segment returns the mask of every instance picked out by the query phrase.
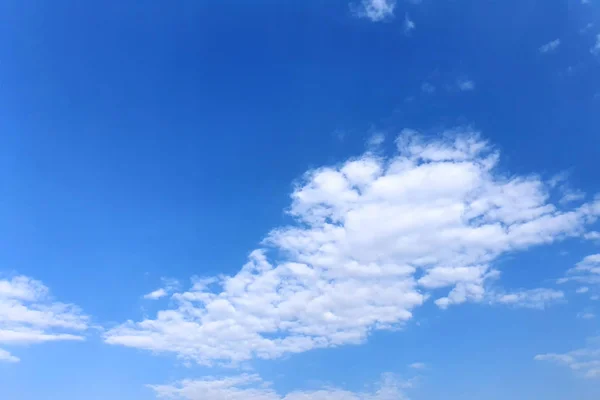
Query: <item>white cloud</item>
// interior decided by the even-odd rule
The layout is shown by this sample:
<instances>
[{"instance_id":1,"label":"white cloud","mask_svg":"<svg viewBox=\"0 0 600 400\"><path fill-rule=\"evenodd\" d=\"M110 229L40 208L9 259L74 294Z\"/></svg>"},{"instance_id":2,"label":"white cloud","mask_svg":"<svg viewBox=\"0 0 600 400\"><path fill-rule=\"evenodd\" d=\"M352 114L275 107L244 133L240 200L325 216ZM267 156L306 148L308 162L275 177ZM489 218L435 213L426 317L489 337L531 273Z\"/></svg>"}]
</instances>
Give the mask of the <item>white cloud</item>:
<instances>
[{"instance_id":1,"label":"white cloud","mask_svg":"<svg viewBox=\"0 0 600 400\"><path fill-rule=\"evenodd\" d=\"M561 204L567 204L573 202L580 201L585 199L586 195L583 191L577 190L573 190L565 189L564 193L560 201Z\"/></svg>"},{"instance_id":2,"label":"white cloud","mask_svg":"<svg viewBox=\"0 0 600 400\"><path fill-rule=\"evenodd\" d=\"M600 35L599 33L596 37L596 41L594 45L590 50L590 52L594 55L600 55Z\"/></svg>"},{"instance_id":3,"label":"white cloud","mask_svg":"<svg viewBox=\"0 0 600 400\"><path fill-rule=\"evenodd\" d=\"M600 378L600 350L598 337L591 340L587 347L577 350L561 354L557 353L552 353L536 355L534 359L538 361L548 361L565 366L587 378Z\"/></svg>"},{"instance_id":4,"label":"white cloud","mask_svg":"<svg viewBox=\"0 0 600 400\"><path fill-rule=\"evenodd\" d=\"M595 231L592 231L585 233L583 236L584 239L589 240L600 240L600 232Z\"/></svg>"},{"instance_id":5,"label":"white cloud","mask_svg":"<svg viewBox=\"0 0 600 400\"><path fill-rule=\"evenodd\" d=\"M503 304L512 305L523 308L543 309L552 304L564 300L564 295L563 291L541 288L539 289L525 290L507 294L497 295L495 299L492 302Z\"/></svg>"},{"instance_id":6,"label":"white cloud","mask_svg":"<svg viewBox=\"0 0 600 400\"><path fill-rule=\"evenodd\" d=\"M556 39L554 40L549 42L543 45L538 50L542 53L549 53L553 52L557 50L561 43L560 39Z\"/></svg>"},{"instance_id":7,"label":"white cloud","mask_svg":"<svg viewBox=\"0 0 600 400\"><path fill-rule=\"evenodd\" d=\"M589 288L587 287L581 287L577 289L576 288L576 293L579 294L583 294L588 292L589 290Z\"/></svg>"},{"instance_id":8,"label":"white cloud","mask_svg":"<svg viewBox=\"0 0 600 400\"><path fill-rule=\"evenodd\" d=\"M556 188L561 197L559 203L563 205L575 202L584 200L586 197L586 193L580 190L570 188L568 182L568 172L562 172L555 175L549 179L548 183L552 188Z\"/></svg>"},{"instance_id":9,"label":"white cloud","mask_svg":"<svg viewBox=\"0 0 600 400\"><path fill-rule=\"evenodd\" d=\"M582 28L578 31L582 34L585 33L591 29L595 25L592 23L588 23Z\"/></svg>"},{"instance_id":10,"label":"white cloud","mask_svg":"<svg viewBox=\"0 0 600 400\"><path fill-rule=\"evenodd\" d=\"M475 85L474 81L467 79L459 79L457 82L457 86L458 90L463 91L472 91L475 89Z\"/></svg>"},{"instance_id":11,"label":"white cloud","mask_svg":"<svg viewBox=\"0 0 600 400\"><path fill-rule=\"evenodd\" d=\"M416 362L409 365L410 368L419 370L424 369L426 368L426 364L421 362Z\"/></svg>"},{"instance_id":12,"label":"white cloud","mask_svg":"<svg viewBox=\"0 0 600 400\"><path fill-rule=\"evenodd\" d=\"M332 387L328 387L312 391L305 390L292 392L285 395L278 394L271 388L269 383L262 381L258 375L245 374L238 376L222 378L208 378L197 380L185 380L169 385L150 385L149 387L154 390L158 398L177 400L303 400L401 400L406 398L403 391L407 383L400 381L392 375L384 375L379 385L370 392L353 392Z\"/></svg>"},{"instance_id":13,"label":"white cloud","mask_svg":"<svg viewBox=\"0 0 600 400\"><path fill-rule=\"evenodd\" d=\"M372 134L367 141L367 146L370 148L374 148L379 146L384 143L385 139L385 134L380 132L375 132L377 133Z\"/></svg>"},{"instance_id":14,"label":"white cloud","mask_svg":"<svg viewBox=\"0 0 600 400\"><path fill-rule=\"evenodd\" d=\"M403 26L405 35L406 34L410 34L416 27L416 24L410 18L408 14L406 14L405 17L404 22L404 26Z\"/></svg>"},{"instance_id":15,"label":"white cloud","mask_svg":"<svg viewBox=\"0 0 600 400\"><path fill-rule=\"evenodd\" d=\"M436 89L435 86L427 82L424 82L421 86L421 91L424 93L430 94L435 92Z\"/></svg>"},{"instance_id":16,"label":"white cloud","mask_svg":"<svg viewBox=\"0 0 600 400\"><path fill-rule=\"evenodd\" d=\"M575 267L568 270L566 276L557 281L561 284L571 281L589 285L596 285L600 284L600 254L586 256L581 262L577 263Z\"/></svg>"},{"instance_id":17,"label":"white cloud","mask_svg":"<svg viewBox=\"0 0 600 400\"><path fill-rule=\"evenodd\" d=\"M537 308L559 300L563 292L544 290L498 292L494 285L500 275L492 263L502 255L567 238L582 236L587 224L594 222L600 213L600 200L569 209L550 204L551 188L535 175L511 176L497 170L499 154L474 132L464 129L446 132L438 140L427 140L410 130L404 130L397 140L396 154L386 157L369 152L340 164L308 171L294 189L289 213L297 223L273 229L237 274L196 281L191 289L173 294L171 306L140 322L129 321L106 332L105 339L107 343L175 354L182 358L205 364L239 362L255 357L267 359L314 349L365 342L371 331L401 327L413 317L413 311L431 297L441 309L467 301Z\"/></svg>"},{"instance_id":18,"label":"white cloud","mask_svg":"<svg viewBox=\"0 0 600 400\"><path fill-rule=\"evenodd\" d=\"M164 287L155 290L143 296L144 299L152 300L156 300L167 296L179 287L179 281L172 279L162 278L163 283Z\"/></svg>"},{"instance_id":19,"label":"white cloud","mask_svg":"<svg viewBox=\"0 0 600 400\"><path fill-rule=\"evenodd\" d=\"M351 9L358 17L370 19L372 21L376 22L391 18L394 16L394 11L396 4L396 0L363 0L359 3L351 4Z\"/></svg>"},{"instance_id":20,"label":"white cloud","mask_svg":"<svg viewBox=\"0 0 600 400\"><path fill-rule=\"evenodd\" d=\"M143 296L144 299L148 299L153 300L159 299L168 295L167 291L163 288L159 288L159 289L153 291Z\"/></svg>"},{"instance_id":21,"label":"white cloud","mask_svg":"<svg viewBox=\"0 0 600 400\"><path fill-rule=\"evenodd\" d=\"M0 349L0 362L6 362L15 363L20 362L20 359L19 358L12 355L8 352L2 349Z\"/></svg>"},{"instance_id":22,"label":"white cloud","mask_svg":"<svg viewBox=\"0 0 600 400\"><path fill-rule=\"evenodd\" d=\"M76 306L55 302L49 295L48 288L40 282L24 276L18 276L8 280L0 280L0 345L20 345L52 341L75 340L84 340L82 336L72 332L82 332L88 328L88 319ZM19 361L16 357L11 356L8 352L0 349L0 358L11 361Z\"/></svg>"},{"instance_id":23,"label":"white cloud","mask_svg":"<svg viewBox=\"0 0 600 400\"><path fill-rule=\"evenodd\" d=\"M583 319L593 319L595 318L595 314L591 312L587 311L585 311L577 314L577 317Z\"/></svg>"}]
</instances>

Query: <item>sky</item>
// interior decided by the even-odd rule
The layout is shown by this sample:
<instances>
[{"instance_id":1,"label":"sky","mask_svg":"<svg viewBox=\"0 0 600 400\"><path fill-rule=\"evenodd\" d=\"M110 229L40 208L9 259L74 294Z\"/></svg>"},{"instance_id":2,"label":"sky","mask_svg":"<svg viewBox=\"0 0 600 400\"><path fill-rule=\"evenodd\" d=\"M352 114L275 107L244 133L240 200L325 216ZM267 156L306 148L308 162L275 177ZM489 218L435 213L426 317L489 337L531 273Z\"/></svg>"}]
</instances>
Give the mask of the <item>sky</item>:
<instances>
[{"instance_id":1,"label":"sky","mask_svg":"<svg viewBox=\"0 0 600 400\"><path fill-rule=\"evenodd\" d=\"M600 399L600 70L600 3L596 0L453 0L137 1L0 1L0 399L121 400L351 400Z\"/></svg>"}]
</instances>

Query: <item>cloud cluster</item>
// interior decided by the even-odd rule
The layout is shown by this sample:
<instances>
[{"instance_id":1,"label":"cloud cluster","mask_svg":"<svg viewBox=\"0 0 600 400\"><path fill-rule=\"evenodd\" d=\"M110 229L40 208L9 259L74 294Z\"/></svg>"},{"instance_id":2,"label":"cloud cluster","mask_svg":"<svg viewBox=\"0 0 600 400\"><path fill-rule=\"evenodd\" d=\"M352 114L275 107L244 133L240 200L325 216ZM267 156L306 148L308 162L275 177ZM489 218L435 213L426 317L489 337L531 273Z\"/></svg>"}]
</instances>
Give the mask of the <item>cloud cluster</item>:
<instances>
[{"instance_id":1,"label":"cloud cluster","mask_svg":"<svg viewBox=\"0 0 600 400\"><path fill-rule=\"evenodd\" d=\"M565 366L587 378L600 378L600 338L591 339L587 347L566 353L551 353L536 355L534 360L541 361L548 361Z\"/></svg>"},{"instance_id":2,"label":"cloud cluster","mask_svg":"<svg viewBox=\"0 0 600 400\"><path fill-rule=\"evenodd\" d=\"M410 383L400 381L391 375L384 375L379 385L373 391L365 392L355 392L329 387L313 391L295 391L285 395L278 394L256 375L243 374L243 375L219 379L215 378L209 378L198 380L185 380L169 385L149 385L160 399L185 400L318 400L401 400L406 398L402 391L406 386L410 386Z\"/></svg>"},{"instance_id":3,"label":"cloud cluster","mask_svg":"<svg viewBox=\"0 0 600 400\"><path fill-rule=\"evenodd\" d=\"M500 274L493 266L494 260L504 254L584 234L587 224L594 222L600 213L600 200L569 208L550 203L550 185L535 176L510 176L498 170L499 154L475 132L464 129L444 133L440 138L427 139L410 130L403 131L397 139L395 153L387 158L371 151L338 165L309 170L296 185L288 212L296 221L295 225L278 227L268 234L261 247L250 254L248 263L235 275L196 279L189 290L171 295L172 306L158 312L155 318L126 322L106 332L105 342L159 352L168 352L203 364L240 362L255 357L268 359L309 350L363 342L373 330L396 329L412 318L415 310L431 297L441 309L465 302L477 302L536 308L562 299L562 292L543 289L504 292L495 286Z\"/></svg>"},{"instance_id":4,"label":"cloud cluster","mask_svg":"<svg viewBox=\"0 0 600 400\"><path fill-rule=\"evenodd\" d=\"M88 328L88 318L75 306L53 301L49 294L48 288L40 282L24 276L18 276L8 280L0 280L0 345L9 346L38 343L51 341L80 340L85 339L79 334L73 334L73 332L82 332ZM12 355L5 350L0 349L0 361L19 362L18 358Z\"/></svg>"},{"instance_id":5,"label":"cloud cluster","mask_svg":"<svg viewBox=\"0 0 600 400\"><path fill-rule=\"evenodd\" d=\"M351 4L351 8L355 15L361 18L366 18L376 22L391 18L394 16L394 11L396 4L396 0L363 0L359 3Z\"/></svg>"}]
</instances>

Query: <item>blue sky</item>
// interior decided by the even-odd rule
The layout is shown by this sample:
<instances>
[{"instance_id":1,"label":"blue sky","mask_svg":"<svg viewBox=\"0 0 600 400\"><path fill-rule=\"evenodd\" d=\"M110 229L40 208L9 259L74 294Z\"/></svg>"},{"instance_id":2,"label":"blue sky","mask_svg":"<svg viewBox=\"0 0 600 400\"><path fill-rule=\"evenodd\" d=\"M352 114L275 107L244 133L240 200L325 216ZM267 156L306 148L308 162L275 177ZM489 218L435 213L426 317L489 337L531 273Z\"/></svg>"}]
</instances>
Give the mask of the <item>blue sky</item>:
<instances>
[{"instance_id":1,"label":"blue sky","mask_svg":"<svg viewBox=\"0 0 600 400\"><path fill-rule=\"evenodd\" d=\"M298 400L567 399L592 400L600 397L600 335L597 316L600 296L600 182L597 167L600 150L600 3L595 0L481 2L464 0L157 1L4 1L0 5L0 397L13 400L52 399Z\"/></svg>"}]
</instances>

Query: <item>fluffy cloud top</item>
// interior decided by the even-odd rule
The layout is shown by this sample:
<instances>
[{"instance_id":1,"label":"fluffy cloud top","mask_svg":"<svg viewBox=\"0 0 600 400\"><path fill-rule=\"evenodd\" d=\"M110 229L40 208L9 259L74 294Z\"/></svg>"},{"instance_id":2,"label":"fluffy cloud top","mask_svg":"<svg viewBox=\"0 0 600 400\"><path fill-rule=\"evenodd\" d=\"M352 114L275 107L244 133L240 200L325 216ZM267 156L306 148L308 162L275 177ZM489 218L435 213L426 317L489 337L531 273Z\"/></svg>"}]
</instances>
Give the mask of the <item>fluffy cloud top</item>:
<instances>
[{"instance_id":1,"label":"fluffy cloud top","mask_svg":"<svg viewBox=\"0 0 600 400\"><path fill-rule=\"evenodd\" d=\"M591 340L587 347L566 353L554 353L542 354L535 356L535 360L540 361L548 361L565 366L576 372L581 374L587 378L600 378L600 340L597 338Z\"/></svg>"},{"instance_id":2,"label":"fluffy cloud top","mask_svg":"<svg viewBox=\"0 0 600 400\"><path fill-rule=\"evenodd\" d=\"M50 341L73 340L84 340L82 336L72 333L84 331L88 326L88 318L82 314L78 308L72 305L53 301L49 294L48 288L40 282L24 276L18 276L8 280L0 280L0 345L6 346L37 343ZM0 360L16 362L20 360L11 355L5 350L0 349Z\"/></svg>"},{"instance_id":3,"label":"fluffy cloud top","mask_svg":"<svg viewBox=\"0 0 600 400\"><path fill-rule=\"evenodd\" d=\"M158 312L155 318L127 322L106 332L105 342L160 352L167 352L205 364L217 362L238 362L255 357L268 359L308 350L363 342L371 331L401 327L430 296L441 309L468 301L538 308L562 298L562 292L543 289L504 292L493 286L500 274L491 264L501 255L566 238L583 235L587 224L594 222L600 212L600 200L571 208L550 204L550 186L536 176L511 176L498 171L499 154L475 133L467 130L447 132L440 138L428 140L407 129L397 138L395 155L384 157L370 152L337 165L308 171L294 189L289 213L296 221L295 225L278 227L268 234L261 247L250 254L248 263L235 275L195 280L191 289L171 295L173 306Z\"/></svg>"},{"instance_id":4,"label":"fluffy cloud top","mask_svg":"<svg viewBox=\"0 0 600 400\"><path fill-rule=\"evenodd\" d=\"M405 399L402 389L406 384L399 381L390 375L384 375L381 384L372 392L357 393L335 388L326 388L314 391L297 391L284 395L279 395L256 375L244 375L220 379L184 380L171 385L151 385L157 396L162 399L185 400L315 400L400 400Z\"/></svg>"}]
</instances>

